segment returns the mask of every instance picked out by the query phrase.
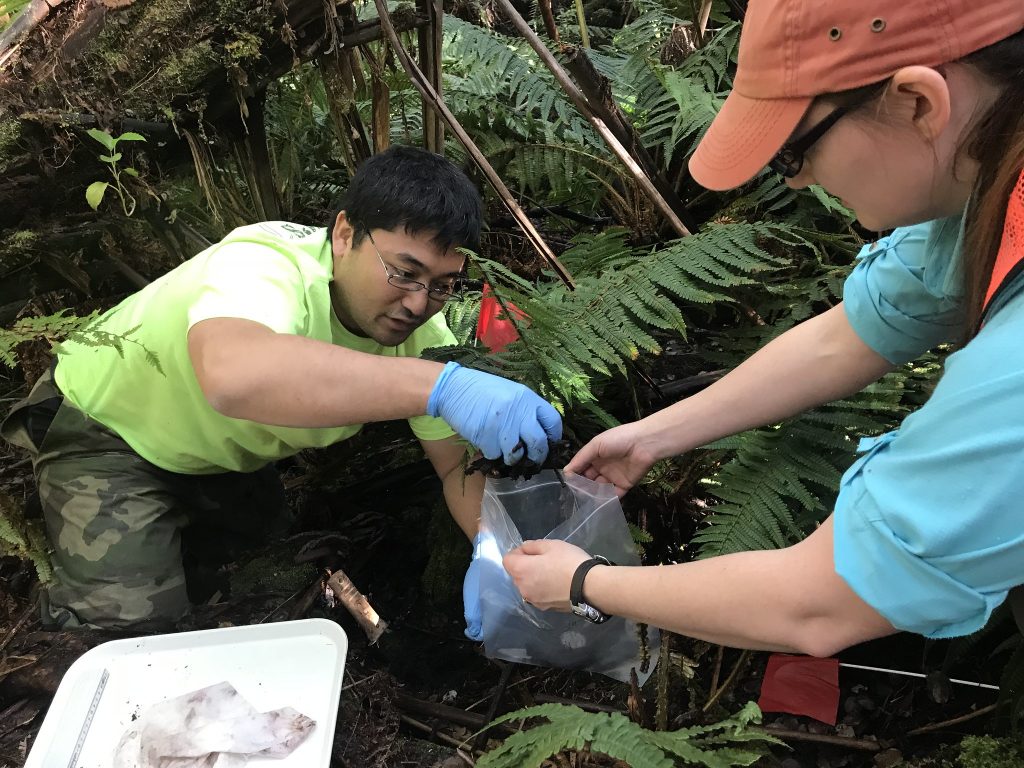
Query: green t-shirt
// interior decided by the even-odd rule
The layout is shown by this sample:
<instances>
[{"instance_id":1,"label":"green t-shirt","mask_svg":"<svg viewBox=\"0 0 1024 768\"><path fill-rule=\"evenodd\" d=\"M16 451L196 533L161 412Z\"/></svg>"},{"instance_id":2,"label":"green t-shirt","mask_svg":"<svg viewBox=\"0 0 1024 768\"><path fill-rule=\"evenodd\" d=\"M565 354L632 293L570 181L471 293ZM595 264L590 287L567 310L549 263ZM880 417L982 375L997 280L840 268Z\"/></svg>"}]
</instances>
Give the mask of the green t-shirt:
<instances>
[{"instance_id":1,"label":"green t-shirt","mask_svg":"<svg viewBox=\"0 0 1024 768\"><path fill-rule=\"evenodd\" d=\"M206 474L228 471L254 471L272 461L294 454L302 449L329 445L357 434L362 424L325 428L293 428L273 426L225 416L212 409L199 387L187 348L187 330L202 320L218 317L244 318L262 323L278 333L299 335L375 355L417 357L424 349L456 343L440 312L396 347L386 347L348 332L334 316L329 291L334 264L326 230L283 222L266 222L236 229L226 237L105 313L98 328L107 332L129 335L121 356L114 347L65 343L54 378L69 401L93 418L117 432L139 455L157 466L177 473ZM441 440L455 434L443 420L423 415L408 419L413 431L420 440ZM147 350L157 355L162 373L147 360Z\"/></svg>"}]
</instances>

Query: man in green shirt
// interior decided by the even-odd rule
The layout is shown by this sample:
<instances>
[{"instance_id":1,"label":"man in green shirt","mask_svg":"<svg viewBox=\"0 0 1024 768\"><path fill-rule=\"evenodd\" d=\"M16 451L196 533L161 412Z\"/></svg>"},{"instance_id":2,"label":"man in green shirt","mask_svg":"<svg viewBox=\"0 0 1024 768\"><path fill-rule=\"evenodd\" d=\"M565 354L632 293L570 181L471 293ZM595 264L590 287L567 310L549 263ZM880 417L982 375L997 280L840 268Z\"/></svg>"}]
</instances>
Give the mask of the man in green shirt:
<instances>
[{"instance_id":1,"label":"man in green shirt","mask_svg":"<svg viewBox=\"0 0 1024 768\"><path fill-rule=\"evenodd\" d=\"M233 230L228 236L108 311L94 327L127 339L119 348L67 342L50 373L11 411L1 434L31 451L56 580L46 588L42 613L47 624L106 627L168 626L189 611L183 553L247 544L281 530L283 493L272 463L306 448L321 447L349 438L364 422L406 418L442 481L452 516L471 540L477 531L482 479L463 480L459 435L491 458L542 460L562 421L553 407L526 387L479 371L418 359L423 349L455 343L441 313L444 302L458 295L465 260L458 248L478 249L482 205L476 189L450 161L419 149L395 147L359 167L328 229L270 221Z\"/></svg>"}]
</instances>

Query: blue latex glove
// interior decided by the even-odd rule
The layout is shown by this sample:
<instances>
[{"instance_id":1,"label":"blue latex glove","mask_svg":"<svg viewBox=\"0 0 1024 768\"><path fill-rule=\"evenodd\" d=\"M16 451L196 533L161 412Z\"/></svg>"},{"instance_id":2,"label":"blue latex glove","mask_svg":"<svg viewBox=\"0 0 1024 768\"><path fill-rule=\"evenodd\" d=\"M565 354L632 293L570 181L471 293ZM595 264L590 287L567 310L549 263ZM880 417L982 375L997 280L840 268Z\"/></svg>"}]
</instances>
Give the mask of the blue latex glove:
<instances>
[{"instance_id":1,"label":"blue latex glove","mask_svg":"<svg viewBox=\"0 0 1024 768\"><path fill-rule=\"evenodd\" d=\"M492 534L480 531L474 539L472 559L465 575L463 588L464 612L466 623L465 635L473 641L483 641L482 616L482 608L480 598L481 575L489 568L496 567L503 570L500 553L496 542Z\"/></svg>"},{"instance_id":2,"label":"blue latex glove","mask_svg":"<svg viewBox=\"0 0 1024 768\"><path fill-rule=\"evenodd\" d=\"M492 460L502 456L506 464L514 464L525 456L539 464L547 457L549 440L559 440L562 433L561 417L554 407L527 387L506 379L448 362L435 383L427 404L427 415L442 418L460 435L479 449L485 457Z\"/></svg>"}]
</instances>

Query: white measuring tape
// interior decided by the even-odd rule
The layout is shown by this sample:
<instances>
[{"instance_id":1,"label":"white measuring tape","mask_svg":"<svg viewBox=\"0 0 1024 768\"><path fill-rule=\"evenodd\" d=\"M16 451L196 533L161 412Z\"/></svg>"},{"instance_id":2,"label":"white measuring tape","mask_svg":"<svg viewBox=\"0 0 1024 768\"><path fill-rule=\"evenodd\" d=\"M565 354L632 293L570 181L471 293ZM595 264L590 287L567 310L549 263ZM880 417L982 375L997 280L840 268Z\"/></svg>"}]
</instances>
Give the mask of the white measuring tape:
<instances>
[{"instance_id":1,"label":"white measuring tape","mask_svg":"<svg viewBox=\"0 0 1024 768\"><path fill-rule=\"evenodd\" d=\"M927 675L920 673L869 666L840 662L839 666L844 667L907 676L926 679ZM949 682L956 684L971 686L999 691L999 686L957 679L949 678Z\"/></svg>"},{"instance_id":2,"label":"white measuring tape","mask_svg":"<svg viewBox=\"0 0 1024 768\"><path fill-rule=\"evenodd\" d=\"M99 682L94 692L70 758L67 768L76 768L77 762L89 731L92 725L101 698L109 678L109 671L103 668Z\"/></svg>"}]
</instances>

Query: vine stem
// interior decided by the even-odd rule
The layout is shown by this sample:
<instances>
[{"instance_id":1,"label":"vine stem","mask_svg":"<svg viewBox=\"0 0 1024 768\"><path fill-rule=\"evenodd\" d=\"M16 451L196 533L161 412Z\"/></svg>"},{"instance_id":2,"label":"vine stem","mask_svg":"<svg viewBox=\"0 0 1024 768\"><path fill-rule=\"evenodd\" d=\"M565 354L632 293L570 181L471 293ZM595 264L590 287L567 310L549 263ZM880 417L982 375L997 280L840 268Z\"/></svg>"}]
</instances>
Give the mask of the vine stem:
<instances>
[{"instance_id":1,"label":"vine stem","mask_svg":"<svg viewBox=\"0 0 1024 768\"><path fill-rule=\"evenodd\" d=\"M743 650L734 667L727 678L718 689L713 692L706 703L702 708L702 712L707 712L735 682L741 670L745 665L751 654L750 650Z\"/></svg>"}]
</instances>

